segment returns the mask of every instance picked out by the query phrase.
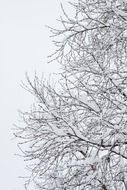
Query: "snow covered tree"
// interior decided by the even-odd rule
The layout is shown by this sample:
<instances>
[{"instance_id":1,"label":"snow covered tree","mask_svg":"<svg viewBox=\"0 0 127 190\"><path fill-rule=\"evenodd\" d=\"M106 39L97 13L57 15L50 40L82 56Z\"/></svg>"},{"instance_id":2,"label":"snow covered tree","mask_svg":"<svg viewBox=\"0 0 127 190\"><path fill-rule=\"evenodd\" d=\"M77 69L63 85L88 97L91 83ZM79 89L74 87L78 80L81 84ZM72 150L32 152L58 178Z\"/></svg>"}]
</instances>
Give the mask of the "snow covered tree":
<instances>
[{"instance_id":1,"label":"snow covered tree","mask_svg":"<svg viewBox=\"0 0 127 190\"><path fill-rule=\"evenodd\" d=\"M54 42L56 46L56 51L51 57L52 60L58 61L61 65L62 71L60 74L59 84L54 87L52 85L42 81L36 76L34 82L27 78L29 84L27 88L36 98L36 101L30 112L21 114L25 125L19 128L15 135L21 139L20 146L25 158L30 161L31 176L27 182L27 184L31 181L35 182L37 188L45 190L127 190L127 5L126 0L79 0L71 4L75 11L74 17L70 18L66 13L62 6L63 14L61 21L62 24L61 29L51 29L53 35L56 39Z\"/></svg>"}]
</instances>

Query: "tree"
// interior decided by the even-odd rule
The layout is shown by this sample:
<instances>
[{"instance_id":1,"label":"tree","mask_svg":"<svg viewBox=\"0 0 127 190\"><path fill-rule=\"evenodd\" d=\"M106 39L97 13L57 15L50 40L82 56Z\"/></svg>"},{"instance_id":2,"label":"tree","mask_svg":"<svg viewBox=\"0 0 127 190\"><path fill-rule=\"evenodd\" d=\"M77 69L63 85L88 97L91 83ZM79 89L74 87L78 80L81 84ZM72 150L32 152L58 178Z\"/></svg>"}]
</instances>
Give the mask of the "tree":
<instances>
[{"instance_id":1,"label":"tree","mask_svg":"<svg viewBox=\"0 0 127 190\"><path fill-rule=\"evenodd\" d=\"M72 19L68 16L62 6L63 14L61 21L62 25L61 29L51 29L53 35L56 39L54 42L57 48L56 52L51 56L52 60L56 60L61 64L62 70L60 80L54 88L50 83L41 81L36 75L33 83L27 76L28 85L27 88L36 98L36 102L30 112L21 114L25 125L24 127L20 127L15 135L21 139L20 146L25 158L30 161L31 176L27 182L34 181L38 189L53 190L121 190L127 190L127 5L126 1L112 0L80 0L71 4L75 10L75 15Z\"/></svg>"}]
</instances>

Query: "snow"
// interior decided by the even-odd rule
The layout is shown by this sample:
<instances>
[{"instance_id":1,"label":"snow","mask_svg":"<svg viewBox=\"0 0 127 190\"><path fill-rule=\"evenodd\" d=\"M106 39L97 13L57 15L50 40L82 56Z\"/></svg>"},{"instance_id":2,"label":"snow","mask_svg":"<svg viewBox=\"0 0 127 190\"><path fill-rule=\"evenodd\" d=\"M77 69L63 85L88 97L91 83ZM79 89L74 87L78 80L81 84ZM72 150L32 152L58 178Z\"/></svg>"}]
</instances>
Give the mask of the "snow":
<instances>
[{"instance_id":1,"label":"snow","mask_svg":"<svg viewBox=\"0 0 127 190\"><path fill-rule=\"evenodd\" d=\"M123 11L125 10L115 9L115 12L116 14L121 16L125 18L125 20L127 16L127 12Z\"/></svg>"},{"instance_id":2,"label":"snow","mask_svg":"<svg viewBox=\"0 0 127 190\"><path fill-rule=\"evenodd\" d=\"M80 101L87 105L89 107L97 112L101 111L100 110L98 106L95 101L91 100L93 101L88 100L88 96L84 94L82 94L81 96L80 94L79 101Z\"/></svg>"},{"instance_id":3,"label":"snow","mask_svg":"<svg viewBox=\"0 0 127 190\"><path fill-rule=\"evenodd\" d=\"M53 125L50 124L52 128L53 132L59 136L65 136L65 134L61 128L59 128L52 124Z\"/></svg>"},{"instance_id":4,"label":"snow","mask_svg":"<svg viewBox=\"0 0 127 190\"><path fill-rule=\"evenodd\" d=\"M90 165L101 162L101 160L98 156L94 157L93 155L90 157L86 158L84 162L86 165Z\"/></svg>"},{"instance_id":5,"label":"snow","mask_svg":"<svg viewBox=\"0 0 127 190\"><path fill-rule=\"evenodd\" d=\"M111 1L107 0L106 1L106 3L108 7L111 7Z\"/></svg>"}]
</instances>

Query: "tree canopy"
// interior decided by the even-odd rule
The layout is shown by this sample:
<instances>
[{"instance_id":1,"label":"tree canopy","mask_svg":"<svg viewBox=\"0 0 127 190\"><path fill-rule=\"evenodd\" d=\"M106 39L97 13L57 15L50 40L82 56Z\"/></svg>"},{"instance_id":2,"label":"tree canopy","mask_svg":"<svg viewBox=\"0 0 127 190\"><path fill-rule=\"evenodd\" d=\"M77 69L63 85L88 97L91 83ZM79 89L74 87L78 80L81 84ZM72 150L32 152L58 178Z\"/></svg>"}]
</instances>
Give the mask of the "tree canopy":
<instances>
[{"instance_id":1,"label":"tree canopy","mask_svg":"<svg viewBox=\"0 0 127 190\"><path fill-rule=\"evenodd\" d=\"M36 75L33 83L27 76L28 85L27 89L36 97L36 101L29 112L22 113L22 117L24 125L19 127L16 136L21 139L19 144L24 156L30 162L29 167L31 170L31 175L26 184L26 188L29 183L33 181L38 189L49 190L127 190L127 2L123 0L78 0L70 4L75 11L75 15L71 18L67 15L62 5L63 15L60 20L61 24L61 29L54 29L50 28L53 36L56 47L56 52L50 58L51 61L58 61L62 69L59 82L55 87L47 82L41 81Z\"/></svg>"}]
</instances>

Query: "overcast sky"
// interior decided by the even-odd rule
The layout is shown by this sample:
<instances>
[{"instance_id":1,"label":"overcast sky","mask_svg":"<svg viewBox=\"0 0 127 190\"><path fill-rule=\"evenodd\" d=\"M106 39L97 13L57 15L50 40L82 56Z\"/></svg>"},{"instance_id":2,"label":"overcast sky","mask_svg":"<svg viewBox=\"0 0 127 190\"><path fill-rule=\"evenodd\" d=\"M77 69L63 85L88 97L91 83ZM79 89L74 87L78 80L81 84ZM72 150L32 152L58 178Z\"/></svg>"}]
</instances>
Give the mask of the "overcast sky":
<instances>
[{"instance_id":1,"label":"overcast sky","mask_svg":"<svg viewBox=\"0 0 127 190\"><path fill-rule=\"evenodd\" d=\"M25 82L25 72L28 72L32 79L36 70L39 75L43 72L47 73L52 72L57 72L58 68L56 64L50 64L50 66L46 64L48 55L53 52L54 48L51 41L49 37L50 34L47 28L45 28L45 25L56 26L56 19L61 15L60 6L60 0L0 0L0 122L1 126L0 139L0 189L9 190L23 190L23 181L17 177L25 174L24 167L24 163L22 159L14 156L17 151L16 142L11 140L12 134L13 123L17 123L18 119L19 119L17 110L19 109L24 110L28 109L30 104L32 101L32 97L20 87L21 81L24 80ZM64 0L64 4L66 1Z\"/></svg>"}]
</instances>

